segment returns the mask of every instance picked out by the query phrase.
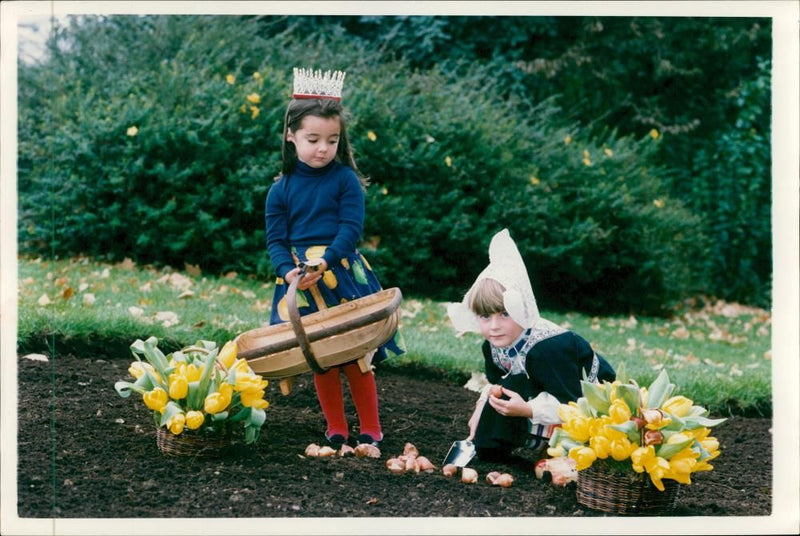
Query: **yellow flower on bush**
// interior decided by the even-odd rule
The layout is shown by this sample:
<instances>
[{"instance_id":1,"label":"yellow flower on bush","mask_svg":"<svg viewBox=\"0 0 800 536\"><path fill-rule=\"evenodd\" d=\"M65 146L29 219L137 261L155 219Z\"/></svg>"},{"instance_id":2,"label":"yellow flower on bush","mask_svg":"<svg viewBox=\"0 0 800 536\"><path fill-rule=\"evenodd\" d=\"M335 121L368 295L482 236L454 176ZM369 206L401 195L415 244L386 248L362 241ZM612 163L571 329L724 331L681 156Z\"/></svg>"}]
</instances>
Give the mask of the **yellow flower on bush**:
<instances>
[{"instance_id":1,"label":"yellow flower on bush","mask_svg":"<svg viewBox=\"0 0 800 536\"><path fill-rule=\"evenodd\" d=\"M235 83L236 77L232 74L227 74L226 77L226 81L229 85L233 85Z\"/></svg>"},{"instance_id":2,"label":"yellow flower on bush","mask_svg":"<svg viewBox=\"0 0 800 536\"><path fill-rule=\"evenodd\" d=\"M168 396L166 391L160 387L155 387L154 389L143 394L143 400L147 407L154 411L163 412L168 400Z\"/></svg>"},{"instance_id":3,"label":"yellow flower on bush","mask_svg":"<svg viewBox=\"0 0 800 536\"><path fill-rule=\"evenodd\" d=\"M183 432L185 426L186 416L182 411L171 416L168 420L166 424L167 428L174 434L177 435Z\"/></svg>"},{"instance_id":4,"label":"yellow flower on bush","mask_svg":"<svg viewBox=\"0 0 800 536\"><path fill-rule=\"evenodd\" d=\"M199 428L204 423L205 417L203 413L199 411L193 410L189 410L185 415L186 427L192 430Z\"/></svg>"},{"instance_id":5,"label":"yellow flower on bush","mask_svg":"<svg viewBox=\"0 0 800 536\"><path fill-rule=\"evenodd\" d=\"M248 95L247 94L246 99L247 101L253 104L259 104L260 102L260 96L256 93L252 93Z\"/></svg>"},{"instance_id":6,"label":"yellow flower on bush","mask_svg":"<svg viewBox=\"0 0 800 536\"><path fill-rule=\"evenodd\" d=\"M367 133L367 136L370 141L374 141L373 142L377 140L377 135L371 130L370 129Z\"/></svg>"}]
</instances>

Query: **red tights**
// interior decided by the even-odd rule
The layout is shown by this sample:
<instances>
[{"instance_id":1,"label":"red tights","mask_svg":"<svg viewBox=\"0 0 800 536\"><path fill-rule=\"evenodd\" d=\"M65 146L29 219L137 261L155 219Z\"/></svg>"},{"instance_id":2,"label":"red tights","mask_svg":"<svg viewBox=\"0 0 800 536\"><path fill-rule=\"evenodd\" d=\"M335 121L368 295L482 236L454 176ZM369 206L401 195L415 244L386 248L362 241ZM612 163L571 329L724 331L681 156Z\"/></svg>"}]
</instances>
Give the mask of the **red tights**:
<instances>
[{"instance_id":1,"label":"red tights","mask_svg":"<svg viewBox=\"0 0 800 536\"><path fill-rule=\"evenodd\" d=\"M362 373L356 361L341 366L332 368L323 374L314 373L314 381L318 399L323 413L327 422L327 437L338 434L348 438L348 426L345 414L341 379L339 374L343 370L348 381L350 391L359 419L360 433L369 435L376 440L382 440L382 431L379 418L377 390L373 372Z\"/></svg>"}]
</instances>

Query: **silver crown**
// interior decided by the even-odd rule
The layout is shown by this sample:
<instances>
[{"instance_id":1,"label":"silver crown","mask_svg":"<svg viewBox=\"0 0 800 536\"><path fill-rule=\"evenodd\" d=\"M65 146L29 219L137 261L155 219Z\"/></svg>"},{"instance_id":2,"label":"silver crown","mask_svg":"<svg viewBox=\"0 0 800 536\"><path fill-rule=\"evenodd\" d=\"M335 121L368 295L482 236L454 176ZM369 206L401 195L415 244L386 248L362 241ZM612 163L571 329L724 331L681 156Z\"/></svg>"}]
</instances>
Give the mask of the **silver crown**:
<instances>
[{"instance_id":1,"label":"silver crown","mask_svg":"<svg viewBox=\"0 0 800 536\"><path fill-rule=\"evenodd\" d=\"M342 71L326 71L298 68L294 68L293 98L325 98L337 100L341 100L343 84L346 73Z\"/></svg>"}]
</instances>

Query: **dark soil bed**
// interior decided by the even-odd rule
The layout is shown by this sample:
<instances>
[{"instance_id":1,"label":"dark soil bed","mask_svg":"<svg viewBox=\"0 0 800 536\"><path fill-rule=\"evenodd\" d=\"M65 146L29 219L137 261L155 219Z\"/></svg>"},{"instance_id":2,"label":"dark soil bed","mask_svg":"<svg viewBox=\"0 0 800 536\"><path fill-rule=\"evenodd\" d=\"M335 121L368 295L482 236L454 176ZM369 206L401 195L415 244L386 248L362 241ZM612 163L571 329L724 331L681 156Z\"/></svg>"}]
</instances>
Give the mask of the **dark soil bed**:
<instances>
[{"instance_id":1,"label":"dark soil bed","mask_svg":"<svg viewBox=\"0 0 800 536\"><path fill-rule=\"evenodd\" d=\"M299 377L290 396L281 395L276 381L270 384L266 398L271 402L260 440L252 447L239 446L223 459L168 458L158 450L152 416L137 396L122 400L114 390L114 381L127 378L128 359L122 357L65 355L46 362L18 359L19 409L18 444L18 515L22 518L103 518L404 517L433 517L606 516L577 504L575 483L563 488L535 478L532 459L520 459L510 465L473 463L481 478L476 485L467 485L440 472L396 475L386 470L385 459L402 453L405 442L412 442L439 467L450 443L466 435L466 423L477 395L455 383L389 367L379 368L377 378L385 437L381 458L307 458L302 455L307 444L320 441L324 425L309 374ZM713 430L723 447L712 471L694 475L692 486L682 486L673 516L769 516L771 512L772 450L771 419L734 417ZM516 479L511 489L488 485L483 478L491 469L512 473ZM351 423L357 422L349 398L345 399Z\"/></svg>"}]
</instances>

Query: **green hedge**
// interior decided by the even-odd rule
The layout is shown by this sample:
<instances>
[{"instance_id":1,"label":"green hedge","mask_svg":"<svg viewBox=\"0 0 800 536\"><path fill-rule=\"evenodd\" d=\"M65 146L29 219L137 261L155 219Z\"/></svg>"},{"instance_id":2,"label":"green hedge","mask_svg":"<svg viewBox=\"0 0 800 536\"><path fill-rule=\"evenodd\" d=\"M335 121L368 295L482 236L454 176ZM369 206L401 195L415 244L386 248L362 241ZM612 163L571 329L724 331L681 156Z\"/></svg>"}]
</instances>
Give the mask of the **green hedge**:
<instances>
[{"instance_id":1,"label":"green hedge","mask_svg":"<svg viewBox=\"0 0 800 536\"><path fill-rule=\"evenodd\" d=\"M535 106L501 96L490 71L476 65L455 78L439 70L413 71L401 60L386 60L364 42L335 31L306 34L282 19L280 29L271 26L272 18L197 16L117 16L85 19L64 30L48 63L20 68L19 144L20 252L62 257L83 254L114 261L129 257L141 263L200 266L208 272L240 271L267 278L272 276L264 244L263 202L278 168L282 118L290 92L293 65L348 70L344 101L351 114L349 129L359 167L370 176L364 251L386 285L400 286L406 294L456 300L485 265L488 242L493 233L508 226L528 261L536 294L544 305L590 309L654 312L706 287L708 276L693 263L706 243L699 220L664 192L669 171L652 163L659 139L621 137L610 131L599 135L564 120L563 112L550 99Z\"/></svg>"}]
</instances>

